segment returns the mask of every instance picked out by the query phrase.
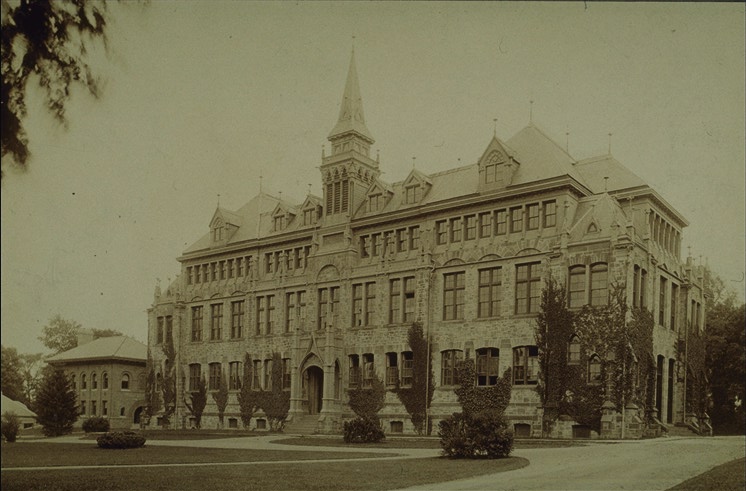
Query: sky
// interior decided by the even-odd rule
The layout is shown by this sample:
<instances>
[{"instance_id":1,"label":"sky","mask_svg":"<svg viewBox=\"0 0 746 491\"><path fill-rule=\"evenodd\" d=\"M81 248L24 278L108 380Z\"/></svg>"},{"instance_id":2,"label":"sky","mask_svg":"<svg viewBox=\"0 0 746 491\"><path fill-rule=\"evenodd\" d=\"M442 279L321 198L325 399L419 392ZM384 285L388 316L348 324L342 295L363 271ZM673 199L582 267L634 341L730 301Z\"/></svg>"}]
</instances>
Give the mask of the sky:
<instances>
[{"instance_id":1,"label":"sky","mask_svg":"<svg viewBox=\"0 0 746 491\"><path fill-rule=\"evenodd\" d=\"M27 127L33 156L25 173L6 166L1 195L2 291L2 343L24 352L46 351L37 336L56 313L90 328L114 329L144 341L147 333L147 314L158 278L164 287L181 271L177 256L207 231L216 206L237 210L261 190L300 203L309 191L321 196L320 164L322 148L337 119L353 42L366 120L387 182L405 179L415 158L417 168L426 174L476 162L495 132L504 141L528 124L529 118L577 159L609 153L643 179L691 222L684 232L683 251L708 264L742 298L745 266L744 4L673 3L333 2L161 2L108 4L107 46L92 50L89 59L104 88L99 100L76 88L67 107L68 126L62 128L46 112L38 89L30 88Z\"/></svg>"}]
</instances>

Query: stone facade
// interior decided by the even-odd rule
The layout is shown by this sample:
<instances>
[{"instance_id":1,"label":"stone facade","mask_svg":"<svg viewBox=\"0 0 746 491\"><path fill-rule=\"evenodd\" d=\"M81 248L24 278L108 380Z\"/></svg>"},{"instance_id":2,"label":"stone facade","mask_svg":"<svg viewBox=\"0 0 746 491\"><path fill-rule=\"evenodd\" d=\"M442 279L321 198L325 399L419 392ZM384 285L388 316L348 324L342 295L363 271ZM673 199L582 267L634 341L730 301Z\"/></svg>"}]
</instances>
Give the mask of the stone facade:
<instances>
[{"instance_id":1,"label":"stone facade","mask_svg":"<svg viewBox=\"0 0 746 491\"><path fill-rule=\"evenodd\" d=\"M494 135L476 163L430 175L414 169L403 182L387 183L380 178L379 161L369 157L373 138L365 125L353 54L338 122L330 135L331 155L322 155L323 197L309 195L302 204L287 202L262 193L236 212L217 208L208 232L180 256L181 274L163 293L158 287L148 315L150 348L157 366L163 368L162 344L171 336L175 345L178 401L192 388L196 376L209 377L213 369L230 378L248 352L260 372L277 351L284 360L291 400L291 417L314 414L319 432L338 432L342 421L353 416L346 403L347 388L363 383L372 369L383 379L406 376L408 355L407 330L414 320L422 323L432 350L435 392L430 412L433 425L459 408L454 394L453 361L465 357L484 357L484 383L511 367L515 384L506 414L520 435L540 436L542 413L536 388L537 370L534 332L540 292L549 275L567 284L577 303L607 303L610 284L625 284L629 304L648 306L661 321L655 328L654 350L661 358L659 409L663 423L683 422L681 373L669 378L669 360L678 370L676 343L690 325L694 330L703 326L702 271L680 257L681 233L687 222L665 200L610 155L576 161L532 123L506 142ZM413 432L409 417L393 392L388 394L381 415L386 432ZM238 426L239 412L234 385L226 413L230 426ZM217 425L216 405L209 397L202 427ZM188 427L190 417L182 402L177 402L176 420ZM628 407L627 435L635 436L636 413ZM619 436L616 423L607 427L606 436ZM263 385L264 373L260 373L253 384ZM261 413L251 425L261 427Z\"/></svg>"}]
</instances>

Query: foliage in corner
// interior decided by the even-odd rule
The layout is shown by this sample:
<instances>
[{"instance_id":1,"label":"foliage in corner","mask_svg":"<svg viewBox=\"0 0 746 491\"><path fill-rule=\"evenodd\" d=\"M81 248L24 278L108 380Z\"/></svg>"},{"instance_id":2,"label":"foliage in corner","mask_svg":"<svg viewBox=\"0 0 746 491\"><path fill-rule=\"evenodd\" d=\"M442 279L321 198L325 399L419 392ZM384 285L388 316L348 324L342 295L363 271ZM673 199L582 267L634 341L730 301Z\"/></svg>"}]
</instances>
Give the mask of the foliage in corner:
<instances>
[{"instance_id":1,"label":"foliage in corner","mask_svg":"<svg viewBox=\"0 0 746 491\"><path fill-rule=\"evenodd\" d=\"M433 397L435 386L435 381L432 369L432 352L425 336L421 322L415 322L408 331L408 342L413 355L412 378L411 387L401 387L399 378L393 391L404 406L410 417L416 432L421 435L425 432L426 427L427 412Z\"/></svg>"},{"instance_id":2,"label":"foliage in corner","mask_svg":"<svg viewBox=\"0 0 746 491\"><path fill-rule=\"evenodd\" d=\"M196 428L201 428L201 421L207 402L207 384L204 376L201 376L198 383L197 390L189 393L189 401L184 400L185 405L190 412L195 417L196 423Z\"/></svg>"},{"instance_id":3,"label":"foliage in corner","mask_svg":"<svg viewBox=\"0 0 746 491\"><path fill-rule=\"evenodd\" d=\"M162 403L161 396L158 385L157 377L155 371L154 362L148 349L148 355L146 365L146 369L147 373L145 394L146 404L146 413L149 418L153 418L162 409Z\"/></svg>"},{"instance_id":4,"label":"foliage in corner","mask_svg":"<svg viewBox=\"0 0 746 491\"><path fill-rule=\"evenodd\" d=\"M20 429L20 419L15 413L6 411L2 413L2 418L0 431L7 442L12 443L16 441L18 433Z\"/></svg>"},{"instance_id":5,"label":"foliage in corner","mask_svg":"<svg viewBox=\"0 0 746 491\"><path fill-rule=\"evenodd\" d=\"M224 371L221 371L219 383L217 391L214 391L211 395L216 404L218 412L218 427L223 429L225 410L228 404L229 396L227 382Z\"/></svg>"},{"instance_id":6,"label":"foliage in corner","mask_svg":"<svg viewBox=\"0 0 746 491\"><path fill-rule=\"evenodd\" d=\"M78 410L75 392L70 379L62 369L54 368L46 371L44 378L36 395L35 405L37 416L37 422L42 425L43 433L47 436L58 436L70 433L78 416Z\"/></svg>"},{"instance_id":7,"label":"foliage in corner","mask_svg":"<svg viewBox=\"0 0 746 491\"><path fill-rule=\"evenodd\" d=\"M509 456L513 446L514 436L500 412L492 410L472 414L462 413L455 413L450 417L443 420L439 423L439 436L444 455L453 458L504 458Z\"/></svg>"},{"instance_id":8,"label":"foliage in corner","mask_svg":"<svg viewBox=\"0 0 746 491\"><path fill-rule=\"evenodd\" d=\"M368 388L359 387L348 390L348 394L349 400L348 404L355 414L361 418L378 421L378 412L384 407L386 390L382 381L376 372L374 372L371 381L371 386Z\"/></svg>"}]
</instances>

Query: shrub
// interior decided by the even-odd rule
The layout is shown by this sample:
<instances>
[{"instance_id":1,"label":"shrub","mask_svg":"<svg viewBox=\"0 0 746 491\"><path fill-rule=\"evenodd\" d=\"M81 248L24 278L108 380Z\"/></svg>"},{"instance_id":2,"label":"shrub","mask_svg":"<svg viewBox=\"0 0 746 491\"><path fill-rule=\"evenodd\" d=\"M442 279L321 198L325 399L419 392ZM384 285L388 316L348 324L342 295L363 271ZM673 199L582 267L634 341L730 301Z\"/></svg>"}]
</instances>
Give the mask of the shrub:
<instances>
[{"instance_id":1,"label":"shrub","mask_svg":"<svg viewBox=\"0 0 746 491\"><path fill-rule=\"evenodd\" d=\"M1 428L1 432L3 436L7 442L15 442L20 428L20 421L18 417L15 413L11 412L5 412L2 416Z\"/></svg>"},{"instance_id":2,"label":"shrub","mask_svg":"<svg viewBox=\"0 0 746 491\"><path fill-rule=\"evenodd\" d=\"M359 417L355 419L344 423L344 439L345 443L376 443L385 439L385 435L377 419L369 418L363 418Z\"/></svg>"},{"instance_id":3,"label":"shrub","mask_svg":"<svg viewBox=\"0 0 746 491\"><path fill-rule=\"evenodd\" d=\"M93 417L84 421L82 425L82 429L87 433L96 432L105 432L109 431L110 427L110 423L108 419L101 417Z\"/></svg>"},{"instance_id":4,"label":"shrub","mask_svg":"<svg viewBox=\"0 0 746 491\"><path fill-rule=\"evenodd\" d=\"M513 442L513 432L507 426L500 413L496 411L484 411L474 414L455 413L450 417L440 422L439 427L439 434L444 455L456 458L503 458L508 456L512 450Z\"/></svg>"},{"instance_id":5,"label":"shrub","mask_svg":"<svg viewBox=\"0 0 746 491\"><path fill-rule=\"evenodd\" d=\"M97 438L97 443L100 448L111 449L115 449L138 448L143 446L146 441L145 437L140 434L130 431L126 431L124 432L109 432Z\"/></svg>"}]
</instances>

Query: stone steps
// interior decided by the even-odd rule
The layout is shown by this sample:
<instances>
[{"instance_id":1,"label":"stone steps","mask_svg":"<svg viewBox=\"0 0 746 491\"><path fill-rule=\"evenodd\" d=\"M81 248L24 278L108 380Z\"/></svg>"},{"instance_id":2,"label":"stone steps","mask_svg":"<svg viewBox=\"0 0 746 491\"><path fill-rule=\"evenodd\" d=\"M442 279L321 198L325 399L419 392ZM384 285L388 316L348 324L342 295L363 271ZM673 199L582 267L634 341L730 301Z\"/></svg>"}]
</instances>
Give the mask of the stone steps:
<instances>
[{"instance_id":1,"label":"stone steps","mask_svg":"<svg viewBox=\"0 0 746 491\"><path fill-rule=\"evenodd\" d=\"M318 421L318 415L295 415L292 423L288 424L285 428L283 432L288 433L304 435L311 435L316 433L316 428Z\"/></svg>"},{"instance_id":2,"label":"stone steps","mask_svg":"<svg viewBox=\"0 0 746 491\"><path fill-rule=\"evenodd\" d=\"M668 436L688 437L699 436L699 435L686 426L670 425L666 426Z\"/></svg>"}]
</instances>

